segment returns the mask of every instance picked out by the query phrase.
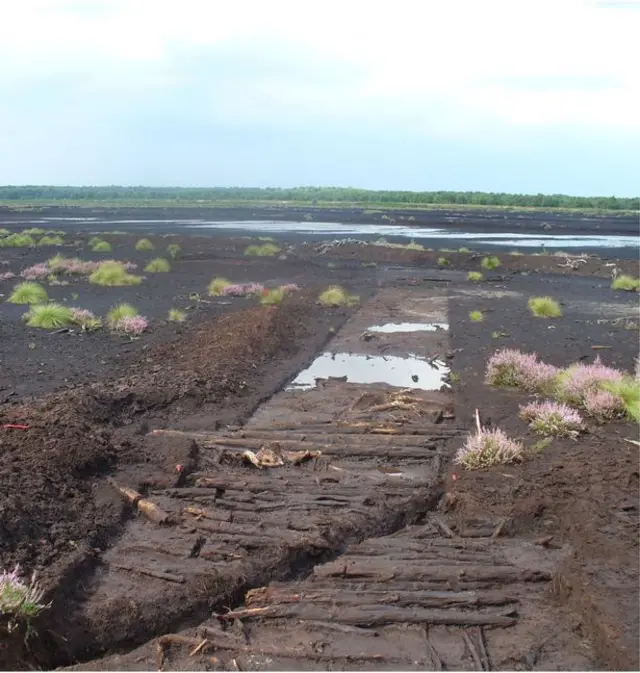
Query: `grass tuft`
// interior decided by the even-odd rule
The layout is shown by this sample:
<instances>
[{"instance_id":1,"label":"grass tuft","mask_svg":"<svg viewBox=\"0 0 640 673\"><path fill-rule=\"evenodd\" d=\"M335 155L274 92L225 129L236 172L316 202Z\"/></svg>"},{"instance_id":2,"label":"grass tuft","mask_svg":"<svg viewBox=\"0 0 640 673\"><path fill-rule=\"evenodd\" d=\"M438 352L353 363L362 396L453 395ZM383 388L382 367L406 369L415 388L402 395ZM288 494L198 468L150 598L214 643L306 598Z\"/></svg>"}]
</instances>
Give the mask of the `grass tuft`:
<instances>
[{"instance_id":1,"label":"grass tuft","mask_svg":"<svg viewBox=\"0 0 640 673\"><path fill-rule=\"evenodd\" d=\"M281 287L266 290L261 298L260 303L266 305L275 305L281 303L285 293Z\"/></svg>"},{"instance_id":2,"label":"grass tuft","mask_svg":"<svg viewBox=\"0 0 640 673\"><path fill-rule=\"evenodd\" d=\"M355 306L360 302L359 297L355 295L350 295L344 291L340 286L331 286L320 294L318 300L321 305L328 307Z\"/></svg>"},{"instance_id":3,"label":"grass tuft","mask_svg":"<svg viewBox=\"0 0 640 673\"><path fill-rule=\"evenodd\" d=\"M111 309L107 314L107 324L113 329L118 322L124 318L129 318L138 316L139 314L138 310L130 304L126 303L120 303Z\"/></svg>"},{"instance_id":4,"label":"grass tuft","mask_svg":"<svg viewBox=\"0 0 640 673\"><path fill-rule=\"evenodd\" d=\"M621 400L628 418L636 422L640 422L640 379L632 377L625 377L621 380L602 383L604 391L609 393Z\"/></svg>"},{"instance_id":5,"label":"grass tuft","mask_svg":"<svg viewBox=\"0 0 640 673\"><path fill-rule=\"evenodd\" d=\"M91 249L94 252L111 252L112 248L111 244L107 241L99 239L92 244Z\"/></svg>"},{"instance_id":6,"label":"grass tuft","mask_svg":"<svg viewBox=\"0 0 640 673\"><path fill-rule=\"evenodd\" d=\"M634 278L631 275L624 275L617 276L613 281L611 287L613 290L636 291L640 289L640 279Z\"/></svg>"},{"instance_id":7,"label":"grass tuft","mask_svg":"<svg viewBox=\"0 0 640 673\"><path fill-rule=\"evenodd\" d=\"M484 315L482 311L476 310L469 312L469 317L472 322L480 322L484 320Z\"/></svg>"},{"instance_id":8,"label":"grass tuft","mask_svg":"<svg viewBox=\"0 0 640 673\"><path fill-rule=\"evenodd\" d=\"M43 236L39 241L37 246L60 246L64 244L64 239L58 235L53 236Z\"/></svg>"},{"instance_id":9,"label":"grass tuft","mask_svg":"<svg viewBox=\"0 0 640 673\"><path fill-rule=\"evenodd\" d=\"M440 266L445 266L449 265L449 260L445 257L439 257L437 261L437 265Z\"/></svg>"},{"instance_id":10,"label":"grass tuft","mask_svg":"<svg viewBox=\"0 0 640 673\"><path fill-rule=\"evenodd\" d=\"M22 233L22 234L15 233L0 239L0 247L12 247L16 248L21 247L35 247L36 242L32 235Z\"/></svg>"},{"instance_id":11,"label":"grass tuft","mask_svg":"<svg viewBox=\"0 0 640 673\"><path fill-rule=\"evenodd\" d=\"M272 243L266 243L262 245L250 245L245 249L244 254L246 256L257 256L261 257L266 256L274 256L280 252L280 248Z\"/></svg>"},{"instance_id":12,"label":"grass tuft","mask_svg":"<svg viewBox=\"0 0 640 673\"><path fill-rule=\"evenodd\" d=\"M44 329L57 329L65 327L73 323L73 314L71 309L65 306L53 302L51 303L32 305L29 310L23 317L27 326Z\"/></svg>"},{"instance_id":13,"label":"grass tuft","mask_svg":"<svg viewBox=\"0 0 640 673\"><path fill-rule=\"evenodd\" d=\"M98 329L102 326L102 320L94 315L90 310L77 308L71 308L73 323L81 327L83 331L94 331Z\"/></svg>"},{"instance_id":14,"label":"grass tuft","mask_svg":"<svg viewBox=\"0 0 640 673\"><path fill-rule=\"evenodd\" d=\"M486 270L493 270L501 266L501 260L496 256L490 256L484 257L481 261L481 266Z\"/></svg>"},{"instance_id":15,"label":"grass tuft","mask_svg":"<svg viewBox=\"0 0 640 673\"><path fill-rule=\"evenodd\" d=\"M227 279L220 277L216 277L209 283L208 288L208 292L209 296L220 296L224 294L224 290L231 284Z\"/></svg>"},{"instance_id":16,"label":"grass tuft","mask_svg":"<svg viewBox=\"0 0 640 673\"><path fill-rule=\"evenodd\" d=\"M562 311L558 302L552 298L547 296L542 297L531 297L528 302L529 309L533 316L540 318L557 318L562 317Z\"/></svg>"},{"instance_id":17,"label":"grass tuft","mask_svg":"<svg viewBox=\"0 0 640 673\"><path fill-rule=\"evenodd\" d=\"M136 243L135 248L136 250L141 252L146 251L151 251L156 248L150 240L146 238L142 238Z\"/></svg>"},{"instance_id":18,"label":"grass tuft","mask_svg":"<svg viewBox=\"0 0 640 673\"><path fill-rule=\"evenodd\" d=\"M140 276L133 275L128 272L124 264L114 261L110 261L100 264L89 276L90 283L102 286L113 286L111 287L137 285L141 283L142 279Z\"/></svg>"},{"instance_id":19,"label":"grass tuft","mask_svg":"<svg viewBox=\"0 0 640 673\"><path fill-rule=\"evenodd\" d=\"M173 322L184 322L187 318L187 313L179 309L169 309L168 316L168 321Z\"/></svg>"},{"instance_id":20,"label":"grass tuft","mask_svg":"<svg viewBox=\"0 0 640 673\"><path fill-rule=\"evenodd\" d=\"M483 280L483 274L479 272L471 271L469 271L467 276L468 280L474 282L479 282Z\"/></svg>"},{"instance_id":21,"label":"grass tuft","mask_svg":"<svg viewBox=\"0 0 640 673\"><path fill-rule=\"evenodd\" d=\"M144 267L144 271L150 273L169 272L171 268L170 264L166 259L162 258L156 258L152 260Z\"/></svg>"},{"instance_id":22,"label":"grass tuft","mask_svg":"<svg viewBox=\"0 0 640 673\"><path fill-rule=\"evenodd\" d=\"M176 259L178 255L181 251L181 247L177 243L173 243L168 245L166 249L168 254L169 254L172 259Z\"/></svg>"},{"instance_id":23,"label":"grass tuft","mask_svg":"<svg viewBox=\"0 0 640 673\"><path fill-rule=\"evenodd\" d=\"M7 300L9 303L18 304L27 304L31 305L42 304L48 301L48 296L46 290L36 282L27 281L17 284Z\"/></svg>"}]
</instances>

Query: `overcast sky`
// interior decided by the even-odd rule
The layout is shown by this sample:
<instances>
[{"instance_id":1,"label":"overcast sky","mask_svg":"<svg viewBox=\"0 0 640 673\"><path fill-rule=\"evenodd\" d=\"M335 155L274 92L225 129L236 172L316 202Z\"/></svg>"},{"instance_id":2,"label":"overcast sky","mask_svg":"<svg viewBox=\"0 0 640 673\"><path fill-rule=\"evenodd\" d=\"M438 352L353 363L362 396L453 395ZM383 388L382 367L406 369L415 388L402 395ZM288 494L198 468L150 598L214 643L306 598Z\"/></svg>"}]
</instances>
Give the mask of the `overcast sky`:
<instances>
[{"instance_id":1,"label":"overcast sky","mask_svg":"<svg viewBox=\"0 0 640 673\"><path fill-rule=\"evenodd\" d=\"M640 193L640 73L639 65L640 3L567 0L394 0L390 1L342 0L3 0L0 24L0 184L118 184L228 186L330 185L419 190L438 189L632 196Z\"/></svg>"}]
</instances>

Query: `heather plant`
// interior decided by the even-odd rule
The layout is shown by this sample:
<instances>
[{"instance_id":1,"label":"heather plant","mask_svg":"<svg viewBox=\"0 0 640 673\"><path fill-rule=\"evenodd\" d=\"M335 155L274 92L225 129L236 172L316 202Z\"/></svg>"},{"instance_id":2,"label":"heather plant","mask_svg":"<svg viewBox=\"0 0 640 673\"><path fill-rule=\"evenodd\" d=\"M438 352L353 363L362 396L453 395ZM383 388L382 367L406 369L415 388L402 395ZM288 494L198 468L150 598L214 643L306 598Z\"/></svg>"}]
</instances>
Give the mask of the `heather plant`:
<instances>
[{"instance_id":1,"label":"heather plant","mask_svg":"<svg viewBox=\"0 0 640 673\"><path fill-rule=\"evenodd\" d=\"M640 279L634 278L632 276L623 274L614 278L612 283L611 288L615 290L636 291L640 289Z\"/></svg>"},{"instance_id":2,"label":"heather plant","mask_svg":"<svg viewBox=\"0 0 640 673\"><path fill-rule=\"evenodd\" d=\"M71 309L58 303L51 302L51 303L32 305L29 310L23 317L27 326L44 329L57 329L65 327L73 323L73 315Z\"/></svg>"},{"instance_id":3,"label":"heather plant","mask_svg":"<svg viewBox=\"0 0 640 673\"><path fill-rule=\"evenodd\" d=\"M107 241L103 240L97 240L91 247L92 252L111 252L112 248L111 244Z\"/></svg>"},{"instance_id":4,"label":"heather plant","mask_svg":"<svg viewBox=\"0 0 640 673\"><path fill-rule=\"evenodd\" d=\"M227 279L220 277L216 277L209 283L208 288L208 292L209 296L220 296L224 294L224 290L231 284Z\"/></svg>"},{"instance_id":5,"label":"heather plant","mask_svg":"<svg viewBox=\"0 0 640 673\"><path fill-rule=\"evenodd\" d=\"M469 271L467 276L468 280L474 282L479 282L483 280L483 274L479 272L471 271Z\"/></svg>"},{"instance_id":6,"label":"heather plant","mask_svg":"<svg viewBox=\"0 0 640 673\"><path fill-rule=\"evenodd\" d=\"M493 270L497 268L501 265L500 259L496 256L490 256L484 257L481 261L481 266L486 270Z\"/></svg>"},{"instance_id":7,"label":"heather plant","mask_svg":"<svg viewBox=\"0 0 640 673\"><path fill-rule=\"evenodd\" d=\"M184 322L187 317L187 312L174 308L169 310L168 315L168 321L173 322Z\"/></svg>"},{"instance_id":8,"label":"heather plant","mask_svg":"<svg viewBox=\"0 0 640 673\"><path fill-rule=\"evenodd\" d=\"M0 273L0 281L6 281L15 278L15 273L11 272L2 272L4 273Z\"/></svg>"},{"instance_id":9,"label":"heather plant","mask_svg":"<svg viewBox=\"0 0 640 673\"><path fill-rule=\"evenodd\" d=\"M576 410L565 404L551 401L534 402L520 407L520 417L529 423L529 427L537 434L548 437L552 436L561 437L575 437L585 427L582 418Z\"/></svg>"},{"instance_id":10,"label":"heather plant","mask_svg":"<svg viewBox=\"0 0 640 673\"><path fill-rule=\"evenodd\" d=\"M552 365L541 362L535 353L528 354L514 349L503 349L494 353L488 360L485 379L486 383L494 386L520 388L529 392L542 392L552 389L555 384L558 373L558 369Z\"/></svg>"},{"instance_id":11,"label":"heather plant","mask_svg":"<svg viewBox=\"0 0 640 673\"><path fill-rule=\"evenodd\" d=\"M276 245L272 243L266 243L262 245L250 245L245 249L244 254L246 256L274 256L280 252L280 248Z\"/></svg>"},{"instance_id":12,"label":"heather plant","mask_svg":"<svg viewBox=\"0 0 640 673\"><path fill-rule=\"evenodd\" d=\"M113 327L114 331L127 335L136 336L142 334L148 328L148 319L142 316L130 316L128 317L124 317L115 322Z\"/></svg>"},{"instance_id":13,"label":"heather plant","mask_svg":"<svg viewBox=\"0 0 640 673\"><path fill-rule=\"evenodd\" d=\"M46 291L42 286L35 282L29 281L25 281L15 286L13 291L7 300L8 302L16 304L27 304L34 305L44 303L48 301L48 296Z\"/></svg>"},{"instance_id":14,"label":"heather plant","mask_svg":"<svg viewBox=\"0 0 640 673\"><path fill-rule=\"evenodd\" d=\"M466 469L470 470L487 468L498 465L504 465L522 460L524 453L523 445L511 439L499 428L488 430L480 427L475 435L470 435L463 446L458 450L454 458L454 463L460 465Z\"/></svg>"},{"instance_id":15,"label":"heather plant","mask_svg":"<svg viewBox=\"0 0 640 673\"><path fill-rule=\"evenodd\" d=\"M557 318L562 316L562 311L558 302L550 297L546 296L544 297L531 297L528 302L529 309L533 316L541 318Z\"/></svg>"},{"instance_id":16,"label":"heather plant","mask_svg":"<svg viewBox=\"0 0 640 673\"><path fill-rule=\"evenodd\" d=\"M220 292L221 296L241 297L245 297L257 295L261 295L264 291L264 285L257 283L250 283L246 284L230 284L225 286Z\"/></svg>"},{"instance_id":17,"label":"heather plant","mask_svg":"<svg viewBox=\"0 0 640 673\"><path fill-rule=\"evenodd\" d=\"M45 591L39 586L34 573L29 580L22 579L19 565L16 565L12 572L4 571L0 574L0 616L7 620L7 629L10 633L22 623L28 627L30 621L51 606L43 602ZM30 632L27 627L26 633Z\"/></svg>"},{"instance_id":18,"label":"heather plant","mask_svg":"<svg viewBox=\"0 0 640 673\"><path fill-rule=\"evenodd\" d=\"M55 273L61 273L69 275L89 275L99 267L100 263L91 261L83 261L77 258L66 258L59 253L47 261L47 266Z\"/></svg>"},{"instance_id":19,"label":"heather plant","mask_svg":"<svg viewBox=\"0 0 640 673\"><path fill-rule=\"evenodd\" d=\"M589 407L593 409L601 408L603 412L607 404L607 395L595 395L605 392L603 386L607 384L621 382L625 376L621 371L607 366L602 363L598 355L592 364L579 363L572 365L558 374L556 382L556 397L560 400L577 407ZM609 398L608 402L614 402ZM589 405L586 404L589 398Z\"/></svg>"},{"instance_id":20,"label":"heather plant","mask_svg":"<svg viewBox=\"0 0 640 673\"><path fill-rule=\"evenodd\" d=\"M146 238L142 238L136 243L135 248L138 251L142 252L147 251L151 251L156 248L150 240Z\"/></svg>"},{"instance_id":21,"label":"heather plant","mask_svg":"<svg viewBox=\"0 0 640 673\"><path fill-rule=\"evenodd\" d=\"M291 284L285 284L280 286L280 290L282 290L283 294L290 294L288 293L299 291L299 288L300 289L298 285L294 283L289 283Z\"/></svg>"},{"instance_id":22,"label":"heather plant","mask_svg":"<svg viewBox=\"0 0 640 673\"><path fill-rule=\"evenodd\" d=\"M124 318L135 317L139 315L138 310L130 304L126 303L120 303L111 309L107 314L107 324L113 329L118 322Z\"/></svg>"},{"instance_id":23,"label":"heather plant","mask_svg":"<svg viewBox=\"0 0 640 673\"><path fill-rule=\"evenodd\" d=\"M95 284L103 286L126 286L137 285L141 283L142 277L128 273L125 267L122 263L114 261L108 261L100 264L89 276L89 282Z\"/></svg>"},{"instance_id":24,"label":"heather plant","mask_svg":"<svg viewBox=\"0 0 640 673\"><path fill-rule=\"evenodd\" d=\"M51 273L51 269L49 267L47 263L40 263L24 269L20 274L23 279L31 281L47 279Z\"/></svg>"},{"instance_id":25,"label":"heather plant","mask_svg":"<svg viewBox=\"0 0 640 673\"><path fill-rule=\"evenodd\" d=\"M38 246L60 246L64 244L64 239L59 235L46 235L41 238L38 242Z\"/></svg>"},{"instance_id":26,"label":"heather plant","mask_svg":"<svg viewBox=\"0 0 640 673\"><path fill-rule=\"evenodd\" d=\"M181 248L179 244L175 243L172 243L168 245L166 249L168 254L169 254L172 259L176 259L181 250Z\"/></svg>"},{"instance_id":27,"label":"heather plant","mask_svg":"<svg viewBox=\"0 0 640 673\"><path fill-rule=\"evenodd\" d=\"M90 310L77 308L71 308L72 318L73 323L78 326L84 331L94 331L101 328L102 324L102 320L94 315Z\"/></svg>"},{"instance_id":28,"label":"heather plant","mask_svg":"<svg viewBox=\"0 0 640 673\"><path fill-rule=\"evenodd\" d=\"M469 319L473 322L480 322L484 320L484 314L481 312L483 311L475 310L470 312L469 313Z\"/></svg>"},{"instance_id":29,"label":"heather plant","mask_svg":"<svg viewBox=\"0 0 640 673\"><path fill-rule=\"evenodd\" d=\"M155 258L148 263L144 268L144 271L150 273L156 273L169 272L171 267L169 263L166 259L162 258Z\"/></svg>"}]
</instances>

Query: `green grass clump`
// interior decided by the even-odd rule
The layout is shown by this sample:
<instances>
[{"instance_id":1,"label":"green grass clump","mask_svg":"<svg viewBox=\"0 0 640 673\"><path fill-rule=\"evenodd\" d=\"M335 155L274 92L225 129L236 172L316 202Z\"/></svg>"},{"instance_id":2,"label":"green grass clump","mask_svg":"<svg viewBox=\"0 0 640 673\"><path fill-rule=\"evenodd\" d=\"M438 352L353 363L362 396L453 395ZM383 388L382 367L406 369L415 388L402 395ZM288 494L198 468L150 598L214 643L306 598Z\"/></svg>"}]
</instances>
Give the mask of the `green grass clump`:
<instances>
[{"instance_id":1,"label":"green grass clump","mask_svg":"<svg viewBox=\"0 0 640 673\"><path fill-rule=\"evenodd\" d=\"M44 236L39 240L38 245L41 246L59 246L64 244L64 241L62 237L58 235L52 236Z\"/></svg>"},{"instance_id":2,"label":"green grass clump","mask_svg":"<svg viewBox=\"0 0 640 673\"><path fill-rule=\"evenodd\" d=\"M92 247L96 244L104 240L99 237L95 236L91 238L90 238L88 242L88 246L91 247Z\"/></svg>"},{"instance_id":3,"label":"green grass clump","mask_svg":"<svg viewBox=\"0 0 640 673\"><path fill-rule=\"evenodd\" d=\"M612 283L611 288L615 290L634 291L640 289L640 279L634 278L629 275L620 275L615 278Z\"/></svg>"},{"instance_id":4,"label":"green grass clump","mask_svg":"<svg viewBox=\"0 0 640 673\"><path fill-rule=\"evenodd\" d=\"M483 278L483 274L479 272L470 271L467 276L468 280L474 282L478 282L482 281Z\"/></svg>"},{"instance_id":5,"label":"green grass clump","mask_svg":"<svg viewBox=\"0 0 640 673\"><path fill-rule=\"evenodd\" d=\"M245 249L244 254L246 256L274 256L280 252L280 248L272 243L266 243L262 245L250 245Z\"/></svg>"},{"instance_id":6,"label":"green grass clump","mask_svg":"<svg viewBox=\"0 0 640 673\"><path fill-rule=\"evenodd\" d=\"M111 309L107 314L107 323L112 329L118 321L123 318L134 317L140 314L138 310L130 304L126 303L120 303Z\"/></svg>"},{"instance_id":7,"label":"green grass clump","mask_svg":"<svg viewBox=\"0 0 640 673\"><path fill-rule=\"evenodd\" d=\"M484 315L482 311L476 310L469 312L469 317L471 321L476 322L480 322L484 320Z\"/></svg>"},{"instance_id":8,"label":"green grass clump","mask_svg":"<svg viewBox=\"0 0 640 673\"><path fill-rule=\"evenodd\" d=\"M223 292L225 288L232 284L229 281L221 277L216 277L209 283L208 288L208 292L209 296L220 296Z\"/></svg>"},{"instance_id":9,"label":"green grass clump","mask_svg":"<svg viewBox=\"0 0 640 673\"><path fill-rule=\"evenodd\" d=\"M42 286L35 282L30 281L26 281L16 285L12 293L7 300L9 303L18 304L32 304L30 305L42 304L48 301L48 296L46 291Z\"/></svg>"},{"instance_id":10,"label":"green grass clump","mask_svg":"<svg viewBox=\"0 0 640 673\"><path fill-rule=\"evenodd\" d=\"M65 327L73 323L73 314L70 308L56 303L49 303L37 304L30 307L29 311L23 316L27 326L44 329L57 329Z\"/></svg>"},{"instance_id":11,"label":"green grass clump","mask_svg":"<svg viewBox=\"0 0 640 673\"><path fill-rule=\"evenodd\" d=\"M168 254L170 255L172 259L176 259L181 250L181 246L176 243L173 243L168 245L166 249Z\"/></svg>"},{"instance_id":12,"label":"green grass clump","mask_svg":"<svg viewBox=\"0 0 640 673\"><path fill-rule=\"evenodd\" d=\"M0 239L0 247L35 247L36 242L32 235L22 233L22 234L14 233L4 238Z\"/></svg>"},{"instance_id":13,"label":"green grass clump","mask_svg":"<svg viewBox=\"0 0 640 673\"><path fill-rule=\"evenodd\" d=\"M10 232L8 229L4 228L0 228L0 236L7 236L11 233Z\"/></svg>"},{"instance_id":14,"label":"green grass clump","mask_svg":"<svg viewBox=\"0 0 640 673\"><path fill-rule=\"evenodd\" d=\"M135 248L138 251L151 251L156 248L150 240L146 238L142 238L136 243Z\"/></svg>"},{"instance_id":15,"label":"green grass clump","mask_svg":"<svg viewBox=\"0 0 640 673\"><path fill-rule=\"evenodd\" d=\"M421 244L415 242L415 241L411 240L410 243L405 246L407 250L424 251L424 246Z\"/></svg>"},{"instance_id":16,"label":"green grass clump","mask_svg":"<svg viewBox=\"0 0 640 673\"><path fill-rule=\"evenodd\" d=\"M528 306L533 316L541 318L557 318L562 316L562 311L558 302L550 297L546 296L544 297L533 297L529 299Z\"/></svg>"},{"instance_id":17,"label":"green grass clump","mask_svg":"<svg viewBox=\"0 0 640 673\"><path fill-rule=\"evenodd\" d=\"M24 229L21 233L25 235L34 236L40 236L46 234L46 230L42 228L34 227L35 228L30 228Z\"/></svg>"},{"instance_id":18,"label":"green grass clump","mask_svg":"<svg viewBox=\"0 0 640 673\"><path fill-rule=\"evenodd\" d=\"M130 274L120 262L110 261L101 264L94 272L90 274L88 279L90 283L102 286L128 286L141 284L142 277Z\"/></svg>"},{"instance_id":19,"label":"green grass clump","mask_svg":"<svg viewBox=\"0 0 640 673\"><path fill-rule=\"evenodd\" d=\"M602 387L605 390L621 398L627 415L632 421L640 422L640 380L632 377L626 377L620 381L615 381L603 382Z\"/></svg>"},{"instance_id":20,"label":"green grass clump","mask_svg":"<svg viewBox=\"0 0 640 673\"><path fill-rule=\"evenodd\" d=\"M281 303L285 292L279 287L270 290L265 294L261 298L260 303L267 305L275 305Z\"/></svg>"},{"instance_id":21,"label":"green grass clump","mask_svg":"<svg viewBox=\"0 0 640 673\"><path fill-rule=\"evenodd\" d=\"M512 251L508 253L510 254L508 255L515 257L523 256L523 253L519 251Z\"/></svg>"},{"instance_id":22,"label":"green grass clump","mask_svg":"<svg viewBox=\"0 0 640 673\"><path fill-rule=\"evenodd\" d=\"M358 296L354 295L350 295L344 291L340 286L331 286L321 293L318 300L323 306L331 307L348 306L354 306L358 304L360 300Z\"/></svg>"},{"instance_id":23,"label":"green grass clump","mask_svg":"<svg viewBox=\"0 0 640 673\"><path fill-rule=\"evenodd\" d=\"M104 240L99 239L95 241L91 247L92 252L112 252L112 247L110 243Z\"/></svg>"},{"instance_id":24,"label":"green grass clump","mask_svg":"<svg viewBox=\"0 0 640 673\"><path fill-rule=\"evenodd\" d=\"M449 265L449 260L445 257L439 257L437 261L437 265L440 266L445 266Z\"/></svg>"},{"instance_id":25,"label":"green grass clump","mask_svg":"<svg viewBox=\"0 0 640 673\"><path fill-rule=\"evenodd\" d=\"M458 249L459 254L460 253L469 253L471 252L470 249L469 249L465 247L462 247Z\"/></svg>"},{"instance_id":26,"label":"green grass clump","mask_svg":"<svg viewBox=\"0 0 640 673\"><path fill-rule=\"evenodd\" d=\"M484 257L481 261L481 265L484 269L489 270L493 270L499 267L501 263L498 257L494 256Z\"/></svg>"},{"instance_id":27,"label":"green grass clump","mask_svg":"<svg viewBox=\"0 0 640 673\"><path fill-rule=\"evenodd\" d=\"M166 259L162 258L157 258L152 260L144 267L144 271L151 273L165 272L169 272L171 267L169 263Z\"/></svg>"},{"instance_id":28,"label":"green grass clump","mask_svg":"<svg viewBox=\"0 0 640 673\"><path fill-rule=\"evenodd\" d=\"M187 317L187 312L177 309L170 309L168 313L168 321L173 322L184 322Z\"/></svg>"}]
</instances>

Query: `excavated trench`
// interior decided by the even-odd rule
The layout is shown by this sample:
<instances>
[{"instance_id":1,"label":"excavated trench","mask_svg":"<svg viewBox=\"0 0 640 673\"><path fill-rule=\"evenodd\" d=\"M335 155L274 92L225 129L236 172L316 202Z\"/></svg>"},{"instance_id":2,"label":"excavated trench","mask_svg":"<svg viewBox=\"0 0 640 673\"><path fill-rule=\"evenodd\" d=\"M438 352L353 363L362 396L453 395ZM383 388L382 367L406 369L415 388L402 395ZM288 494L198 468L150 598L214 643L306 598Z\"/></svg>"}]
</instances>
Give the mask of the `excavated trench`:
<instances>
[{"instance_id":1,"label":"excavated trench","mask_svg":"<svg viewBox=\"0 0 640 673\"><path fill-rule=\"evenodd\" d=\"M444 468L462 437L447 380L450 356L446 290L383 289L346 323L325 351L280 392L261 406L244 426L194 432L159 427L146 435L149 446L170 446L181 461L173 482L151 484L142 499L132 496L138 513L115 543L96 559L67 603L70 614L57 632L56 666L82 661L81 670L132 669L153 661L162 669L285 670L340 668L467 669L562 667L568 655L579 667L592 668L578 638L567 637L562 650L530 653L530 644L553 631L562 615L549 599L555 569L571 551L568 547L549 548L501 536L503 521L487 517L461 523L441 508ZM124 493L135 486L126 472L114 475L113 485ZM406 323L437 325L434 329L379 327Z\"/></svg>"}]
</instances>

